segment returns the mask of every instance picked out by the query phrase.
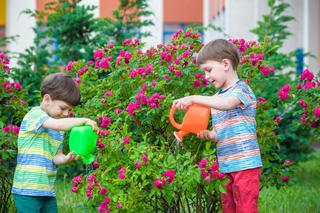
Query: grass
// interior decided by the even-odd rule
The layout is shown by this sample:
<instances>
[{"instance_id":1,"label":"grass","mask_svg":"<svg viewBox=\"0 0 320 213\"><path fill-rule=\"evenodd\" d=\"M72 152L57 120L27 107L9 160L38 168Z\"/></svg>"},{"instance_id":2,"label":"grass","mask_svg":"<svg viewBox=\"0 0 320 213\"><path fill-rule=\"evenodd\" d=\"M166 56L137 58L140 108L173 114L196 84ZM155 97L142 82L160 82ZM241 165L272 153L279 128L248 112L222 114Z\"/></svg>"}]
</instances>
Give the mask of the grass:
<instances>
[{"instance_id":1,"label":"grass","mask_svg":"<svg viewBox=\"0 0 320 213\"><path fill-rule=\"evenodd\" d=\"M320 153L319 151L313 154L313 159L306 162L301 163L298 168L297 177L294 178L294 183L288 187L278 190L273 187L263 189L260 194L259 207L260 213L320 213L320 158Z\"/></svg>"},{"instance_id":2,"label":"grass","mask_svg":"<svg viewBox=\"0 0 320 213\"><path fill-rule=\"evenodd\" d=\"M313 159L300 164L297 173L297 177L292 178L294 181L287 187L278 190L273 187L263 189L260 194L259 207L259 212L262 213L320 213L320 151L313 153ZM68 213L80 213L84 212L87 213L90 211L84 210L86 197L83 195L76 195L71 192L71 185L69 181L59 181L57 189L57 199L59 212Z\"/></svg>"},{"instance_id":3,"label":"grass","mask_svg":"<svg viewBox=\"0 0 320 213\"><path fill-rule=\"evenodd\" d=\"M85 201L88 199L83 195L79 195L72 192L71 193L71 189L72 185L70 181L60 180L61 181L57 181L57 189L56 194L57 192L57 198L58 212L61 213L90 213L84 208L85 206Z\"/></svg>"}]
</instances>

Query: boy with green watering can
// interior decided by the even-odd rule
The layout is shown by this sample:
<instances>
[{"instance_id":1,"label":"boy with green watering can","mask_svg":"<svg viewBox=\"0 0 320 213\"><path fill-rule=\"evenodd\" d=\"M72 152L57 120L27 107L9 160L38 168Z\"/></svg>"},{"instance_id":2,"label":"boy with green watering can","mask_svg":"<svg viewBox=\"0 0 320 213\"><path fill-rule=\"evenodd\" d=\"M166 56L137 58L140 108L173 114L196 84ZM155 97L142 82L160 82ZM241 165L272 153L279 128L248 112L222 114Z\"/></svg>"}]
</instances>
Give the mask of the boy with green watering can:
<instances>
[{"instance_id":1,"label":"boy with green watering can","mask_svg":"<svg viewBox=\"0 0 320 213\"><path fill-rule=\"evenodd\" d=\"M73 127L86 125L90 126L97 131L98 129L96 122L86 118L67 118L71 108L79 104L80 100L80 92L77 86L71 77L63 73L54 73L46 77L42 83L41 90L42 101L40 106L32 108L25 116L21 124L20 131L18 137L18 147L17 164L14 176L12 192L14 196L15 205L19 213L22 212L57 212L56 196L54 186L56 175L56 165L64 164L76 159L73 152L64 155L62 151L63 131L69 130Z\"/></svg>"}]
</instances>

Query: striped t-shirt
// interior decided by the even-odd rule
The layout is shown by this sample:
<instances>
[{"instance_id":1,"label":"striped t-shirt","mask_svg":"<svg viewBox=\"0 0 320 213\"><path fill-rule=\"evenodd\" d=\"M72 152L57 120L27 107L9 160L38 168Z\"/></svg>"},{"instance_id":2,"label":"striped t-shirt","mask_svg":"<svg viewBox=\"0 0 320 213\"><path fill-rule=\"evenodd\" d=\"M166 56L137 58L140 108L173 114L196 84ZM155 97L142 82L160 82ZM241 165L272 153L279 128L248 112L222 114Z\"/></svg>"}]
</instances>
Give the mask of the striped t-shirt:
<instances>
[{"instance_id":1,"label":"striped t-shirt","mask_svg":"<svg viewBox=\"0 0 320 213\"><path fill-rule=\"evenodd\" d=\"M238 81L234 86L224 91L219 91L216 95L224 97L229 97L234 96L240 99L241 105L233 109L222 111L214 109L211 110L212 116L213 126L217 133L218 138L217 149L218 162L222 172L227 173L260 167L262 166L262 164L259 146L257 142L256 131L256 123L255 119L256 113L256 98L250 87L244 81Z\"/></svg>"},{"instance_id":2,"label":"striped t-shirt","mask_svg":"<svg viewBox=\"0 0 320 213\"><path fill-rule=\"evenodd\" d=\"M43 128L42 125L49 117L40 107L34 107L26 114L21 124L20 131L18 137L18 147L17 164L14 176L14 180L13 184L12 193L21 195L38 196L50 196L55 197L54 185L56 177L56 168L52 160L58 150L62 148L63 132L61 132L49 129Z\"/></svg>"}]
</instances>

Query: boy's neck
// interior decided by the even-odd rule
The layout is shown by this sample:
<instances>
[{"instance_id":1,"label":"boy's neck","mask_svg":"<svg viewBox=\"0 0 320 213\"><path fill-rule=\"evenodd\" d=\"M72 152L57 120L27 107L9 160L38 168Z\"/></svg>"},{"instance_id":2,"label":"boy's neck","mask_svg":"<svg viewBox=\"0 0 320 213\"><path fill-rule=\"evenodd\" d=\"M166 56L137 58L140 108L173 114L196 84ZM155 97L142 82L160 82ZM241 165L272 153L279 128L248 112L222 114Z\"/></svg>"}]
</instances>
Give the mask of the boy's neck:
<instances>
[{"instance_id":1,"label":"boy's neck","mask_svg":"<svg viewBox=\"0 0 320 213\"><path fill-rule=\"evenodd\" d=\"M40 105L40 107L43 111L47 113L47 110L44 103L43 104L43 100Z\"/></svg>"},{"instance_id":2,"label":"boy's neck","mask_svg":"<svg viewBox=\"0 0 320 213\"><path fill-rule=\"evenodd\" d=\"M225 90L231 87L236 84L239 80L239 78L236 71L232 70L230 70L229 74L230 72L230 74L227 79L225 83L221 89L224 90Z\"/></svg>"}]
</instances>

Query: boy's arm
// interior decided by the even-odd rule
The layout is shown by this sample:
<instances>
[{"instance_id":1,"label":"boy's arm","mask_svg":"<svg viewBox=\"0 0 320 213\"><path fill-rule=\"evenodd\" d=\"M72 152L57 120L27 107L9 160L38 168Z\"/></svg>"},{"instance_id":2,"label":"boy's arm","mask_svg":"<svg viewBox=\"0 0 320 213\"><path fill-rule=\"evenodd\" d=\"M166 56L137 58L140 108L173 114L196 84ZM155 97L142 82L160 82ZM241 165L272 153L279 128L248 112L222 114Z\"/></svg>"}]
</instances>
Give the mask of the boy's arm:
<instances>
[{"instance_id":1,"label":"boy's arm","mask_svg":"<svg viewBox=\"0 0 320 213\"><path fill-rule=\"evenodd\" d=\"M69 130L73 127L75 126L88 125L93 126L91 127L95 130L99 130L97 126L96 122L86 118L64 118L58 119L50 118L45 121L44 122L42 125L44 128L51 129L58 131L65 131Z\"/></svg>"},{"instance_id":2,"label":"boy's arm","mask_svg":"<svg viewBox=\"0 0 320 213\"><path fill-rule=\"evenodd\" d=\"M175 104L177 108L182 109L186 109L189 105L194 104L194 103L208 106L215 109L223 111L232 109L240 105L241 103L240 99L239 98L235 96L223 97L217 95L213 96L204 96L195 95L191 96L188 96L174 101L174 106Z\"/></svg>"}]
</instances>

